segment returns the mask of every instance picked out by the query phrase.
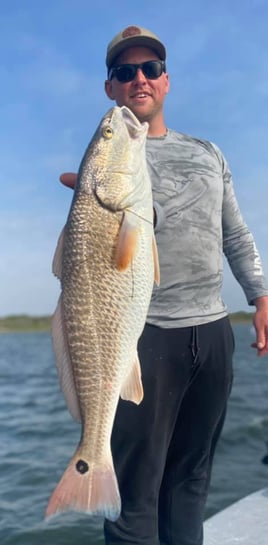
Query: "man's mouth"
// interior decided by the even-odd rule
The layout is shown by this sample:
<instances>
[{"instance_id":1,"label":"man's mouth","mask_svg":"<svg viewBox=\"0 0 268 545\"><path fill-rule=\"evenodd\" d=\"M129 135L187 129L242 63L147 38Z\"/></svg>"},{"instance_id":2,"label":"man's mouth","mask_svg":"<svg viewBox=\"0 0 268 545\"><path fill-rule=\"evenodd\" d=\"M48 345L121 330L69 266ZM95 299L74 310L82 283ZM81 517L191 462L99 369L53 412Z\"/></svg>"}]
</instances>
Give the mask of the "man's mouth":
<instances>
[{"instance_id":1,"label":"man's mouth","mask_svg":"<svg viewBox=\"0 0 268 545\"><path fill-rule=\"evenodd\" d=\"M132 98L137 98L139 99L146 98L150 96L148 93L140 92L141 93L136 93L132 95Z\"/></svg>"}]
</instances>

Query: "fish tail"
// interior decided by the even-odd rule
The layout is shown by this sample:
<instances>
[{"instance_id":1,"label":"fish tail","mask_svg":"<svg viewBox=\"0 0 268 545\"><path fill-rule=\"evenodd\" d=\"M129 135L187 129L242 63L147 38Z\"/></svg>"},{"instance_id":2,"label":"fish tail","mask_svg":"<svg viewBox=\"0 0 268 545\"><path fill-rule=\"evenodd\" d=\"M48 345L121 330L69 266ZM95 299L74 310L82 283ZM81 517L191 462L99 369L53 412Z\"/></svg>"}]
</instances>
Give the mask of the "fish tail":
<instances>
[{"instance_id":1,"label":"fish tail","mask_svg":"<svg viewBox=\"0 0 268 545\"><path fill-rule=\"evenodd\" d=\"M121 503L116 476L114 470L112 458L102 464L89 464L86 460L76 456L71 461L54 491L49 500L45 515L45 519L58 513L71 510L83 512L91 515L96 514L101 515L110 520L114 521L119 517L121 509Z\"/></svg>"}]
</instances>

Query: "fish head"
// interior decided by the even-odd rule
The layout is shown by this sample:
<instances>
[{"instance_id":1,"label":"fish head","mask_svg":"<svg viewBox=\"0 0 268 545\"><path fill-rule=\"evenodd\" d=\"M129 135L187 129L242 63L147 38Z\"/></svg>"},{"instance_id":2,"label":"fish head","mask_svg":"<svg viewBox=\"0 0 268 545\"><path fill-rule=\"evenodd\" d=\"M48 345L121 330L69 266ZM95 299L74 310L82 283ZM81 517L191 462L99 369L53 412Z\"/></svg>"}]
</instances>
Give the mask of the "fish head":
<instances>
[{"instance_id":1,"label":"fish head","mask_svg":"<svg viewBox=\"0 0 268 545\"><path fill-rule=\"evenodd\" d=\"M148 187L148 174L146 162L146 138L148 130L148 122L140 123L134 114L125 106L120 107L116 106L107 112L101 121L87 149L79 170L78 183L82 190L93 193L101 206L114 212L121 211L133 205L138 200L144 197L144 178Z\"/></svg>"}]
</instances>

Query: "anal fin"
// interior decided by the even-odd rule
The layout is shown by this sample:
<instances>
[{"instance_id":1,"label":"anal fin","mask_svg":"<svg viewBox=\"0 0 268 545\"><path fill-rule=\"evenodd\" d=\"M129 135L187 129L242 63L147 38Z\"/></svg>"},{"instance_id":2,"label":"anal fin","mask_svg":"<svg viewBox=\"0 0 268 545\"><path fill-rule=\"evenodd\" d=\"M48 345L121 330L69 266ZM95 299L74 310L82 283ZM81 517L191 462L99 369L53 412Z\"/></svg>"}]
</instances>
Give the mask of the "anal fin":
<instances>
[{"instance_id":1,"label":"anal fin","mask_svg":"<svg viewBox=\"0 0 268 545\"><path fill-rule=\"evenodd\" d=\"M127 376L120 393L120 396L122 399L131 401L139 405L143 398L143 388L141 378L141 371L139 359L137 354L130 372Z\"/></svg>"}]
</instances>

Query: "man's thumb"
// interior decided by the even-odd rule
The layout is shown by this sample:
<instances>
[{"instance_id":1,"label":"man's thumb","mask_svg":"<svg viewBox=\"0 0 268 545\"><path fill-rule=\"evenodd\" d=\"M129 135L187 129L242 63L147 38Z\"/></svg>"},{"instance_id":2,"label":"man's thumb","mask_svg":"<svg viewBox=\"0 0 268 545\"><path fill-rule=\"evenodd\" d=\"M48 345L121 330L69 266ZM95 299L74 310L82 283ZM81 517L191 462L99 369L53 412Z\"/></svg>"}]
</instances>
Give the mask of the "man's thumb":
<instances>
[{"instance_id":1,"label":"man's thumb","mask_svg":"<svg viewBox=\"0 0 268 545\"><path fill-rule=\"evenodd\" d=\"M74 188L75 184L77 180L77 174L75 173L62 173L59 178L61 182L62 183L66 186L72 188Z\"/></svg>"}]
</instances>

